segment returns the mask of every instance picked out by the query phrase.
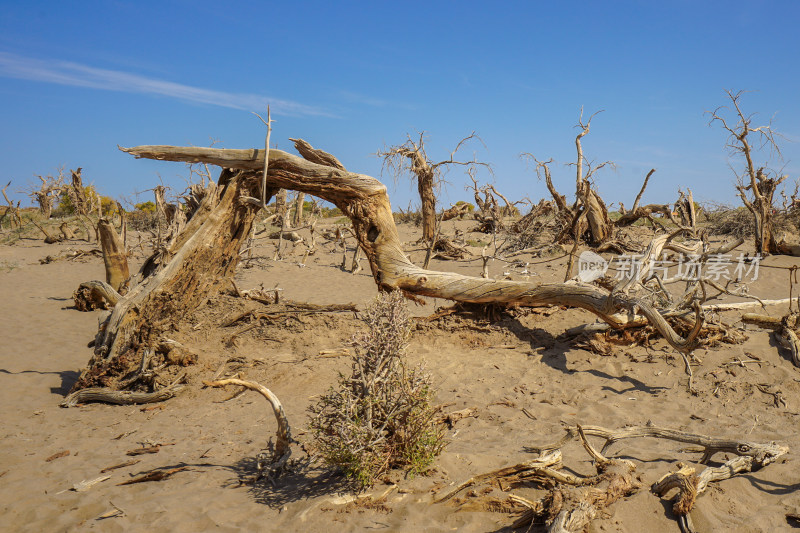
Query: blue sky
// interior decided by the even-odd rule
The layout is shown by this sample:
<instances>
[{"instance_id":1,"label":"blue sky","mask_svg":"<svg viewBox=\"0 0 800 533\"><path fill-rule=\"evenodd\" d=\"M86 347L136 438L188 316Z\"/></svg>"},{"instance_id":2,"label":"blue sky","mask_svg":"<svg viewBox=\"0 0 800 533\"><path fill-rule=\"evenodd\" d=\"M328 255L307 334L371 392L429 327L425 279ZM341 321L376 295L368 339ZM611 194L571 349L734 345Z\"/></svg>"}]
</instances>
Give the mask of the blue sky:
<instances>
[{"instance_id":1,"label":"blue sky","mask_svg":"<svg viewBox=\"0 0 800 533\"><path fill-rule=\"evenodd\" d=\"M264 2L146 1L23 2L0 0L0 128L1 186L12 179L15 191L35 182L35 175L83 166L85 180L96 184L101 193L121 198L152 187L161 179L180 190L187 172L181 164L135 160L115 147L148 144L207 145L212 137L229 148L261 147L266 128L250 111L264 113L269 102L273 112L272 144L290 151L289 137L300 137L338 157L349 170L376 176L388 184L394 206L405 207L416 191L406 180L394 184L373 154L385 145L403 143L407 133L428 132L428 154L435 160L446 159L458 140L474 131L485 141L468 145L462 156L492 163L495 176L481 175L513 199L546 197L548 191L518 154L529 151L541 159L556 159L552 174L558 188L569 195L575 187L573 170L575 126L581 106L587 114L600 110L583 145L586 156L597 161L615 160L618 169L598 172L595 182L608 203L622 201L629 207L648 169L657 168L644 200L661 203L676 200L678 187L691 187L699 200L735 203L733 176L722 130L709 126L706 112L726 103L724 89L751 90L742 100L744 108L782 132L783 166L792 183L800 174L800 138L800 42L795 35L800 18L799 1L533 2ZM460 167L449 172L443 202L472 198L463 188L469 180Z\"/></svg>"}]
</instances>

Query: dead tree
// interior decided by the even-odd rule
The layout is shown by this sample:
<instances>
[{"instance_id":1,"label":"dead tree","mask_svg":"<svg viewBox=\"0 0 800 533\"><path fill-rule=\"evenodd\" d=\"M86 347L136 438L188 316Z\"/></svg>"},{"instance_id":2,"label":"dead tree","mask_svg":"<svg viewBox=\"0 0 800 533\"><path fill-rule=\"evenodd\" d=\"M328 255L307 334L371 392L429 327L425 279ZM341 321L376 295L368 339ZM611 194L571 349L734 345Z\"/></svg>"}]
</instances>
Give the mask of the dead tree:
<instances>
[{"instance_id":1,"label":"dead tree","mask_svg":"<svg viewBox=\"0 0 800 533\"><path fill-rule=\"evenodd\" d=\"M590 179L595 172L606 165L614 165L610 161L594 166L583 154L581 139L589 133L591 121L594 115L593 114L584 125L581 114L578 125L581 129L575 140L577 153L576 170L576 200L573 206L574 213L570 231L576 240L583 236L591 246L596 246L606 241L611 235L611 225L606 206L600 196L592 187ZM587 169L585 175L582 169L585 162Z\"/></svg>"},{"instance_id":2,"label":"dead tree","mask_svg":"<svg viewBox=\"0 0 800 533\"><path fill-rule=\"evenodd\" d=\"M305 198L305 194L301 192L297 192L294 199L295 208L292 219L292 227L296 228L302 225L303 221L303 210Z\"/></svg>"},{"instance_id":3,"label":"dead tree","mask_svg":"<svg viewBox=\"0 0 800 533\"><path fill-rule=\"evenodd\" d=\"M536 164L536 170L538 175L544 174L547 187L552 196L557 208L557 212L567 214L564 218L567 222L557 237L555 241L561 243L571 240L576 243L584 239L589 245L595 247L605 242L611 237L612 227L607 208L601 197L592 186L591 179L595 172L606 166L613 166L613 162L607 161L595 166L583 155L582 138L589 133L592 119L597 113L593 114L584 124L581 111L578 126L580 130L575 139L577 156L575 165L576 169L576 184L575 201L571 207L567 204L565 196L561 195L554 186L552 182L549 165L553 160L544 162L537 159L530 153L523 153L522 156L532 159Z\"/></svg>"},{"instance_id":4,"label":"dead tree","mask_svg":"<svg viewBox=\"0 0 800 533\"><path fill-rule=\"evenodd\" d=\"M538 449L540 456L528 461L471 477L435 499L434 503L446 502L467 488L490 484L512 488L525 484L534 484L547 491L546 496L535 501L510 493L503 507L518 510L523 514L510 526L514 529L529 526L533 520L546 520L547 532L560 533L585 531L592 520L621 498L637 492L641 486L634 474L637 465L629 459L606 457L607 450L618 441L633 438L648 437L696 445L704 452L699 462L705 464L716 454L736 455L719 467L707 467L697 476L693 469L678 462L679 470L664 476L650 488L661 497L674 488L680 489L673 500L673 507L682 532L694 531L689 514L697 499L711 481L720 481L731 478L737 473L760 469L776 461L789 452L788 447L772 443L758 443L735 439L722 439L649 425L612 430L596 426L578 426L566 428L567 434L558 442ZM561 447L577 436L584 448L594 461L597 475L585 476L564 470ZM473 489L466 497L485 501L489 505L498 501L484 492ZM599 452L588 440L587 436L598 436L606 441Z\"/></svg>"},{"instance_id":5,"label":"dead tree","mask_svg":"<svg viewBox=\"0 0 800 533\"><path fill-rule=\"evenodd\" d=\"M277 218L278 226L284 227L288 225L287 217L289 212L287 200L288 195L286 189L280 189L275 196L275 207Z\"/></svg>"},{"instance_id":6,"label":"dead tree","mask_svg":"<svg viewBox=\"0 0 800 533\"><path fill-rule=\"evenodd\" d=\"M127 291L130 278L127 255L123 241L115 229L112 223L106 218L101 218L98 222L98 229L103 255L106 274L106 282L116 291L123 296Z\"/></svg>"},{"instance_id":7,"label":"dead tree","mask_svg":"<svg viewBox=\"0 0 800 533\"><path fill-rule=\"evenodd\" d=\"M76 170L70 170L71 174L71 186L65 188L73 205L76 215L81 216L85 216L89 214L90 203L87 199L82 180L82 168L80 167Z\"/></svg>"},{"instance_id":8,"label":"dead tree","mask_svg":"<svg viewBox=\"0 0 800 533\"><path fill-rule=\"evenodd\" d=\"M2 224L6 217L10 215L11 219L10 226L12 226L16 221L17 227L21 227L22 223L19 211L20 201L17 202L16 207L8 197L6 191L12 182L10 180L7 185L0 190L7 204L6 208L2 216L0 216L0 229L2 229Z\"/></svg>"},{"instance_id":9,"label":"dead tree","mask_svg":"<svg viewBox=\"0 0 800 533\"><path fill-rule=\"evenodd\" d=\"M734 123L725 117L724 112L728 108L722 106L708 113L710 117L709 126L717 121L728 134L727 148L733 154L744 158L744 172L736 172L738 195L752 215L755 226L755 252L764 256L779 253L780 249L775 237L772 218L774 212L773 197L778 186L786 179L786 175L778 176L776 172L764 166L757 166L753 159L754 151L751 141L753 135L759 144L757 150L767 148L781 158L780 150L775 140L776 133L769 125L754 127L752 123L753 115L745 115L740 106L740 99L744 92L725 91L733 107L733 115Z\"/></svg>"},{"instance_id":10,"label":"dead tree","mask_svg":"<svg viewBox=\"0 0 800 533\"><path fill-rule=\"evenodd\" d=\"M626 227L631 225L642 218L648 220L654 228L658 225L660 229L665 230L664 226L656 221L651 215L659 214L690 234L694 235L696 231L696 215L692 192L688 188L688 195L678 190L680 196L674 207L678 214L680 221L675 215L669 204L650 204L643 206L639 205L651 177L657 169L651 169L646 176L639 192L634 201L633 207L629 210L625 210L624 206L620 203L620 212L622 216L613 223L615 227Z\"/></svg>"},{"instance_id":11,"label":"dead tree","mask_svg":"<svg viewBox=\"0 0 800 533\"><path fill-rule=\"evenodd\" d=\"M48 220L51 216L54 203L65 187L63 176L60 170L57 178L50 175L44 177L40 175L38 177L42 183L38 189L32 188L28 191L28 195L38 204L44 219Z\"/></svg>"},{"instance_id":12,"label":"dead tree","mask_svg":"<svg viewBox=\"0 0 800 533\"><path fill-rule=\"evenodd\" d=\"M474 158L469 161L459 161L454 159L455 155L466 142L472 139L480 140L474 132L460 141L450 155L449 159L434 163L428 157L425 148L424 132L421 132L417 141L407 135L407 141L399 146L386 147L375 154L384 159L384 169L388 169L396 178L406 172L410 172L416 179L421 202L423 229L423 240L429 242L434 239L436 230L436 203L435 190L439 187L442 175L449 165L460 165L472 167L482 165L488 168L488 164L479 162Z\"/></svg>"},{"instance_id":13,"label":"dead tree","mask_svg":"<svg viewBox=\"0 0 800 533\"><path fill-rule=\"evenodd\" d=\"M672 218L673 214L668 204L649 204L644 206L640 206L640 202L652 175L655 173L656 169L651 169L646 176L639 192L634 201L633 206L630 210L625 210L624 206L620 203L620 211L622 216L615 221L615 226L620 227L630 226L643 217L650 222L655 228L657 222L652 218L652 214L658 213L665 217Z\"/></svg>"},{"instance_id":14,"label":"dead tree","mask_svg":"<svg viewBox=\"0 0 800 533\"><path fill-rule=\"evenodd\" d=\"M649 321L670 344L683 353L691 350L703 321L698 308L694 327L686 339L678 335L653 306L625 290L610 292L589 284L538 284L530 282L482 279L449 272L430 271L419 268L406 257L397 232L385 186L374 178L311 162L278 150L270 150L267 186L274 189L283 188L298 190L319 197L336 205L351 219L355 235L366 257L377 285L384 290L398 289L410 294L477 303L495 303L524 306L565 305L583 308L595 314L614 327L624 327L636 314ZM161 160L203 162L252 173L264 168L264 151L255 149L240 150L166 146L141 146L122 150L138 157ZM106 331L115 332L118 328L117 321L111 321ZM194 263L185 260L183 270L192 270ZM214 264L206 263L203 270L213 271ZM98 346L109 345L109 341L101 341ZM216 255L208 259L216 261L221 259Z\"/></svg>"},{"instance_id":15,"label":"dead tree","mask_svg":"<svg viewBox=\"0 0 800 533\"><path fill-rule=\"evenodd\" d=\"M478 208L478 212L473 214L474 218L479 222L479 226L471 231L494 234L503 228L503 217L511 215L518 211L514 205L491 184L480 186L475 178L475 169L472 167L468 169L468 174L473 184L472 186L467 185L466 190L472 189L474 198ZM497 199L498 198L502 199L505 205L501 207Z\"/></svg>"}]
</instances>

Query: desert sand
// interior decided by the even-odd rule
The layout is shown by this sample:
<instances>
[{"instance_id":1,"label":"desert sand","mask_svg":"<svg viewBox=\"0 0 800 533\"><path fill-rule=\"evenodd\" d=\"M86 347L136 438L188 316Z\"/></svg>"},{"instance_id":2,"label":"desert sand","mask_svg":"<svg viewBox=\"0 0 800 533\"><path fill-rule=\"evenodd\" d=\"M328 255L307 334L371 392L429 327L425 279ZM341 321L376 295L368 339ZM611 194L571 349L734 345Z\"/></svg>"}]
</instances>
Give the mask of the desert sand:
<instances>
[{"instance_id":1,"label":"desert sand","mask_svg":"<svg viewBox=\"0 0 800 533\"><path fill-rule=\"evenodd\" d=\"M691 516L698 531L786 531L799 526L785 515L800 512L800 433L800 371L767 330L746 327L746 342L697 350L698 365L694 369L696 395L690 394L680 355L658 338L648 346L618 346L606 357L574 346L564 330L596 320L586 311L556 307L536 309L494 322L453 316L417 327L408 352L411 362L424 362L437 387L436 399L445 413L474 407L474 416L458 420L446 432L448 444L428 475L405 478L400 473L378 483L368 494L387 497L382 505L360 505L335 474L319 466L287 475L274 483L250 484L256 456L275 432L275 420L263 398L250 392L227 401L233 391L205 388L201 383L232 357L227 368L270 388L282 401L297 441L307 440L307 408L349 365L347 357L320 357L320 351L344 348L361 325L354 313L317 314L265 323L230 340L236 329L220 327L230 315L263 305L222 293L182 321L173 337L200 353L199 362L187 368L189 384L181 394L165 403L143 406L84 405L66 409L58 406L91 356L100 311L80 312L73 307L72 293L81 282L104 277L101 257L40 264L39 259L69 250L96 248L80 240L46 246L38 239L26 239L0 249L0 292L3 304L0 325L0 400L2 407L0 459L0 529L7 531L482 531L503 531L515 518L472 505L466 491L449 503L433 504L435 494L474 475L534 458L529 447L554 443L564 434L563 425L588 424L611 428L650 424L716 437L780 443L791 451L768 467L713 484L698 500ZM355 303L362 309L378 294L368 267L356 275L340 270L341 254L323 246L300 267L300 252L273 263L271 243L266 240L249 267L240 264L235 278L240 289L280 287L282 299L320 304ZM649 486L681 462L696 465L701 455L678 443L645 438L614 444L606 454L632 460L643 489L611 506L589 526L588 531L679 531L669 501L650 492ZM769 257L749 290L762 298L787 298L789 271L765 266L791 266L794 258ZM560 282L567 260L531 259L526 273L492 262L490 275ZM564 446L564 464L579 474L595 473L590 458L577 441ZM430 268L480 275L480 262L433 261ZM425 251L414 245L420 229L403 225L399 230L414 262L421 263ZM149 471L181 469L162 481L119 485ZM424 307L408 302L412 314L423 318L448 302L429 300ZM726 323L740 325L741 310L719 314ZM788 308L774 305L761 312L780 318ZM502 498L501 488L484 485L474 489ZM132 451L158 445L157 453L127 455ZM74 490L77 483L107 477L83 490ZM542 492L522 487L515 492L534 498ZM730 458L718 453L714 465Z\"/></svg>"}]
</instances>

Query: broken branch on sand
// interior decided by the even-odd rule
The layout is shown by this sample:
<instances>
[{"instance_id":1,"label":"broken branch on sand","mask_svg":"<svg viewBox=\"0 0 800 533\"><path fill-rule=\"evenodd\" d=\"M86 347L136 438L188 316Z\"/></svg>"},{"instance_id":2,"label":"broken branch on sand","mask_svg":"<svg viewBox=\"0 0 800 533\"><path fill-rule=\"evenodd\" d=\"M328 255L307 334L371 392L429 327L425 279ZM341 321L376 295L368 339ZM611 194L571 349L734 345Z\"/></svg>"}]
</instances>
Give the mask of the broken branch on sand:
<instances>
[{"instance_id":1,"label":"broken branch on sand","mask_svg":"<svg viewBox=\"0 0 800 533\"><path fill-rule=\"evenodd\" d=\"M224 387L230 385L237 385L259 393L270 403L279 428L276 433L276 442L271 460L265 465L259 456L258 466L259 470L266 468L268 476L279 476L285 467L291 455L291 449L290 445L293 441L290 426L281 402L274 393L259 383L233 378L214 381L203 381L204 385L212 387Z\"/></svg>"},{"instance_id":2,"label":"broken branch on sand","mask_svg":"<svg viewBox=\"0 0 800 533\"><path fill-rule=\"evenodd\" d=\"M458 485L433 502L440 503L447 501L466 488L481 483L497 483L502 487L532 482L549 488L549 494L538 501L531 501L509 493L509 500L523 514L513 523L512 528L524 527L536 519L546 518L549 532L581 532L598 513L620 499L637 491L640 484L632 477L636 467L632 461L604 456L605 450L619 440L637 437L652 437L699 445L704 449L702 463L718 452L732 453L738 456L718 468L707 467L700 475L694 475L694 470L679 464L679 471L665 476L653 486L653 491L661 496L675 486L681 490L675 500L675 511L681 518L681 524L689 523L688 514L697 496L704 491L709 482L727 479L737 473L765 466L789 452L788 448L774 443L764 444L725 439L720 439L663 428L647 426L609 430L601 427L579 425L566 428L567 434L555 444L538 448L540 457L524 463L475 476ZM562 456L561 447L575 437L579 439L593 460L598 473L594 476L582 476L562 472ZM587 435L599 436L606 439L602 450L598 452L587 439Z\"/></svg>"}]
</instances>

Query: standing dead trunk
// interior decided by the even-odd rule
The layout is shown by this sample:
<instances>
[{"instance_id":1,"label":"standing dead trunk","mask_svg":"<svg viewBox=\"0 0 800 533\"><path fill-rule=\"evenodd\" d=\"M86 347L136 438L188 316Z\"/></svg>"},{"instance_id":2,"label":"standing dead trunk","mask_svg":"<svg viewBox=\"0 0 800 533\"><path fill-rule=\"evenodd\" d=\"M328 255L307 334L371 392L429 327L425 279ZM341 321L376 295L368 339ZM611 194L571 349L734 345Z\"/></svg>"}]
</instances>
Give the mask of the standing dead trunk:
<instances>
[{"instance_id":1,"label":"standing dead trunk","mask_svg":"<svg viewBox=\"0 0 800 533\"><path fill-rule=\"evenodd\" d=\"M7 204L7 206L3 214L0 218L0 229L2 229L2 224L6 217L6 216L11 215L10 224L10 228L16 221L17 227L21 227L21 219L19 213L19 208L20 202L18 201L16 207L8 197L6 193L7 188L10 186L11 182L10 180L5 187L0 190Z\"/></svg>"},{"instance_id":2,"label":"standing dead trunk","mask_svg":"<svg viewBox=\"0 0 800 533\"><path fill-rule=\"evenodd\" d=\"M725 91L733 106L736 122L727 120L719 107L709 114L711 118L710 123L719 122L724 130L728 132L729 136L727 147L744 158L744 172L738 176L737 194L753 216L755 228L755 243L756 253L764 256L782 252L775 238L772 217L774 211L773 196L778 186L786 179L787 175L770 177L771 172L762 167L757 169L753 159L754 155L749 135L753 134L758 137L762 147L768 147L780 156L780 150L775 140L775 134L770 125L756 127L752 126L752 115L745 115L738 102L744 91L735 92Z\"/></svg>"},{"instance_id":3,"label":"standing dead trunk","mask_svg":"<svg viewBox=\"0 0 800 533\"><path fill-rule=\"evenodd\" d=\"M756 253L764 256L778 253L782 253L782 249L778 244L774 234L773 220L773 197L778 185L787 177L770 178L765 175L764 168L759 168L756 173L755 188L752 183L748 186L739 186L739 195L753 216L755 224L755 243ZM748 200L745 193L748 189L755 190L752 201Z\"/></svg>"},{"instance_id":4,"label":"standing dead trunk","mask_svg":"<svg viewBox=\"0 0 800 533\"><path fill-rule=\"evenodd\" d=\"M430 242L434 240L436 229L436 200L433 189L434 185L433 173L428 169L423 169L417 173L418 192L421 200L421 206L423 233L422 237L426 242Z\"/></svg>"},{"instance_id":5,"label":"standing dead trunk","mask_svg":"<svg viewBox=\"0 0 800 533\"><path fill-rule=\"evenodd\" d=\"M576 169L576 185L575 202L571 207L567 205L565 197L558 192L552 182L549 166L552 160L540 161L530 153L521 154L531 159L536 163L536 171L540 178L543 172L547 187L552 196L556 206L558 216L564 225L556 238L556 242L561 243L572 241L576 247L581 240L585 240L590 246L596 247L610 239L613 227L609 217L607 208L601 197L593 188L590 179L594 172L607 165L614 165L609 161L594 166L584 157L582 147L582 138L589 133L592 117L584 124L581 111L578 126L581 130L575 139L577 157L575 165ZM570 278L569 266L566 277ZM587 168L584 173L584 164Z\"/></svg>"},{"instance_id":6,"label":"standing dead trunk","mask_svg":"<svg viewBox=\"0 0 800 533\"><path fill-rule=\"evenodd\" d=\"M60 170L57 178L50 175L46 177L38 176L42 183L39 189L35 189L29 190L29 196L36 201L39 206L40 211L44 219L48 220L51 216L54 202L64 189L64 179Z\"/></svg>"},{"instance_id":7,"label":"standing dead trunk","mask_svg":"<svg viewBox=\"0 0 800 533\"><path fill-rule=\"evenodd\" d=\"M115 290L123 296L128 290L130 275L127 258L127 254L124 243L110 221L106 218L101 218L98 222L98 230L105 267L106 277L106 282Z\"/></svg>"},{"instance_id":8,"label":"standing dead trunk","mask_svg":"<svg viewBox=\"0 0 800 533\"><path fill-rule=\"evenodd\" d=\"M75 213L80 216L84 216L89 214L89 203L87 200L81 177L82 168L79 167L77 170L71 170L71 188L68 188L68 193L71 198Z\"/></svg>"},{"instance_id":9,"label":"standing dead trunk","mask_svg":"<svg viewBox=\"0 0 800 533\"><path fill-rule=\"evenodd\" d=\"M288 193L286 189L280 189L275 196L275 206L277 218L277 226L284 227L287 225L288 207L287 199Z\"/></svg>"},{"instance_id":10,"label":"standing dead trunk","mask_svg":"<svg viewBox=\"0 0 800 533\"><path fill-rule=\"evenodd\" d=\"M297 192L295 199L295 209L293 215L292 223L292 227L296 228L301 226L303 223L303 211L305 198L305 194L301 192Z\"/></svg>"},{"instance_id":11,"label":"standing dead trunk","mask_svg":"<svg viewBox=\"0 0 800 533\"><path fill-rule=\"evenodd\" d=\"M469 140L477 137L474 132L460 141L448 160L433 163L428 157L425 150L424 131L416 142L409 135L408 140L403 145L390 147L376 154L384 159L384 168L389 168L397 176L408 170L416 179L421 203L423 234L423 241L431 242L435 237L437 224L436 215L436 200L434 191L437 185L442 172L450 165L462 165L473 168L477 165L489 166L474 160L464 162L454 160L454 156L463 144ZM316 159L309 159L302 150L297 150L310 162L327 164Z\"/></svg>"}]
</instances>

